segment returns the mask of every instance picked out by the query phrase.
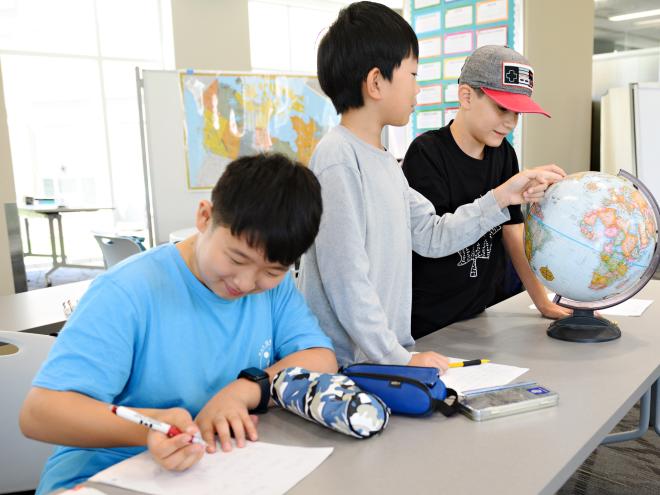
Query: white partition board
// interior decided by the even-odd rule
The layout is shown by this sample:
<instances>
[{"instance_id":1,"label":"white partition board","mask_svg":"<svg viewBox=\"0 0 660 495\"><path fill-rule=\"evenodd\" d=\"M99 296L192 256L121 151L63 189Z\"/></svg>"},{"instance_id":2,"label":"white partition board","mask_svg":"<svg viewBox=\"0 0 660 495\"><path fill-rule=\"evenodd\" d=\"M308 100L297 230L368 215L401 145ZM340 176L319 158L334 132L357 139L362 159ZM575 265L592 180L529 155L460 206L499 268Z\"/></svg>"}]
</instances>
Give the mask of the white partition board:
<instances>
[{"instance_id":1,"label":"white partition board","mask_svg":"<svg viewBox=\"0 0 660 495\"><path fill-rule=\"evenodd\" d=\"M150 191L152 225L156 245L168 242L170 232L194 226L195 213L200 200L209 199L211 191L192 191L187 188L184 136L184 118L179 79L179 72L175 71L142 70L144 118L149 167L148 172Z\"/></svg>"},{"instance_id":2,"label":"white partition board","mask_svg":"<svg viewBox=\"0 0 660 495\"><path fill-rule=\"evenodd\" d=\"M655 197L656 201L660 201L660 84L652 83L641 83L633 85L635 108L635 144L637 177L642 181Z\"/></svg>"},{"instance_id":3,"label":"white partition board","mask_svg":"<svg viewBox=\"0 0 660 495\"><path fill-rule=\"evenodd\" d=\"M618 174L619 170L624 170L632 175L636 175L634 159L634 128L632 124L632 100L630 87L610 88L606 94L601 97L600 118L600 171L614 175Z\"/></svg>"}]
</instances>

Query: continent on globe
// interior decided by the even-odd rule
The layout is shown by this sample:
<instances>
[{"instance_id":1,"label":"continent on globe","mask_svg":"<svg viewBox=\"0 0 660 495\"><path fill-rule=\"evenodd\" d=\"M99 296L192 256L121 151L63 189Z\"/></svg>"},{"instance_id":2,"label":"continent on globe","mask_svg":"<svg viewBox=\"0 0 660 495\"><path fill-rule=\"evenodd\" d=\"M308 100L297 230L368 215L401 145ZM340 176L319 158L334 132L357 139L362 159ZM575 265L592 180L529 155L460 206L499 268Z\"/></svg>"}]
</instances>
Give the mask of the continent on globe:
<instances>
[{"instance_id":1,"label":"continent on globe","mask_svg":"<svg viewBox=\"0 0 660 495\"><path fill-rule=\"evenodd\" d=\"M554 280L554 276L551 270L546 266L542 266L539 270L543 278L549 281L550 281Z\"/></svg>"}]
</instances>

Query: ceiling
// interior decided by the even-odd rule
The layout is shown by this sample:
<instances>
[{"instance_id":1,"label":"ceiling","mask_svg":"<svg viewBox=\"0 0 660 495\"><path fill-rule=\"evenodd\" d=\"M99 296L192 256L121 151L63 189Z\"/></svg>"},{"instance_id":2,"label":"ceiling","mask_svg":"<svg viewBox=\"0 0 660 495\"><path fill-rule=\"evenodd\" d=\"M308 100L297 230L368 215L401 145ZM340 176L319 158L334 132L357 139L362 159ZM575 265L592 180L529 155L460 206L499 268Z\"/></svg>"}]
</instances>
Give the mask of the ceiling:
<instances>
[{"instance_id":1,"label":"ceiling","mask_svg":"<svg viewBox=\"0 0 660 495\"><path fill-rule=\"evenodd\" d=\"M660 47L660 15L631 20L616 22L610 21L608 17L629 13L660 9L660 0L595 0L594 48L594 53L606 53L610 52L655 47Z\"/></svg>"}]
</instances>

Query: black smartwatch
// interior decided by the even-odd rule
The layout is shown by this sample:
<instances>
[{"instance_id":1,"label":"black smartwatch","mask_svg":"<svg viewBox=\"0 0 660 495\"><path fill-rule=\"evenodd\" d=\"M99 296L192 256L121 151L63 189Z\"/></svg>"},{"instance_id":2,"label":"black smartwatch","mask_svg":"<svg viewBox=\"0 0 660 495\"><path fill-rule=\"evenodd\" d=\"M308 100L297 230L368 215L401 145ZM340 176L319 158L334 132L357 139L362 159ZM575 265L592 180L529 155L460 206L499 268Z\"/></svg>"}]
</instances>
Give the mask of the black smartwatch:
<instances>
[{"instance_id":1,"label":"black smartwatch","mask_svg":"<svg viewBox=\"0 0 660 495\"><path fill-rule=\"evenodd\" d=\"M258 405L256 408L249 411L250 414L265 414L268 410L268 405L270 398L270 383L268 374L264 371L255 367L251 367L243 370L238 375L237 379L244 378L254 382L260 386L261 392L261 397Z\"/></svg>"}]
</instances>

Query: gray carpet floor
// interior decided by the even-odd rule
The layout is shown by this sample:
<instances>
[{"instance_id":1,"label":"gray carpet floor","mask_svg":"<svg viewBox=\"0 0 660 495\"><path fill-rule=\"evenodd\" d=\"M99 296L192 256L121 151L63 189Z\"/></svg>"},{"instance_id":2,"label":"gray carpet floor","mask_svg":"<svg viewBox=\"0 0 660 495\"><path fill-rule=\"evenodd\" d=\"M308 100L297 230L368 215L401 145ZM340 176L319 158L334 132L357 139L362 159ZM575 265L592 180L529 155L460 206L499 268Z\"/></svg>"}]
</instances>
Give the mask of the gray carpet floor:
<instances>
[{"instance_id":1,"label":"gray carpet floor","mask_svg":"<svg viewBox=\"0 0 660 495\"><path fill-rule=\"evenodd\" d=\"M92 279L104 271L101 269L83 269L62 267L54 271L49 277L53 286L61 285L80 281ZM36 289L45 288L46 284L45 275L48 270L44 269L29 270L26 273L28 291Z\"/></svg>"},{"instance_id":2,"label":"gray carpet floor","mask_svg":"<svg viewBox=\"0 0 660 495\"><path fill-rule=\"evenodd\" d=\"M598 447L588 458L557 493L557 495L660 495L660 438L651 427L642 438L635 440ZM622 420L613 431L626 431L634 429L638 426L639 416L639 407L635 406Z\"/></svg>"}]
</instances>

